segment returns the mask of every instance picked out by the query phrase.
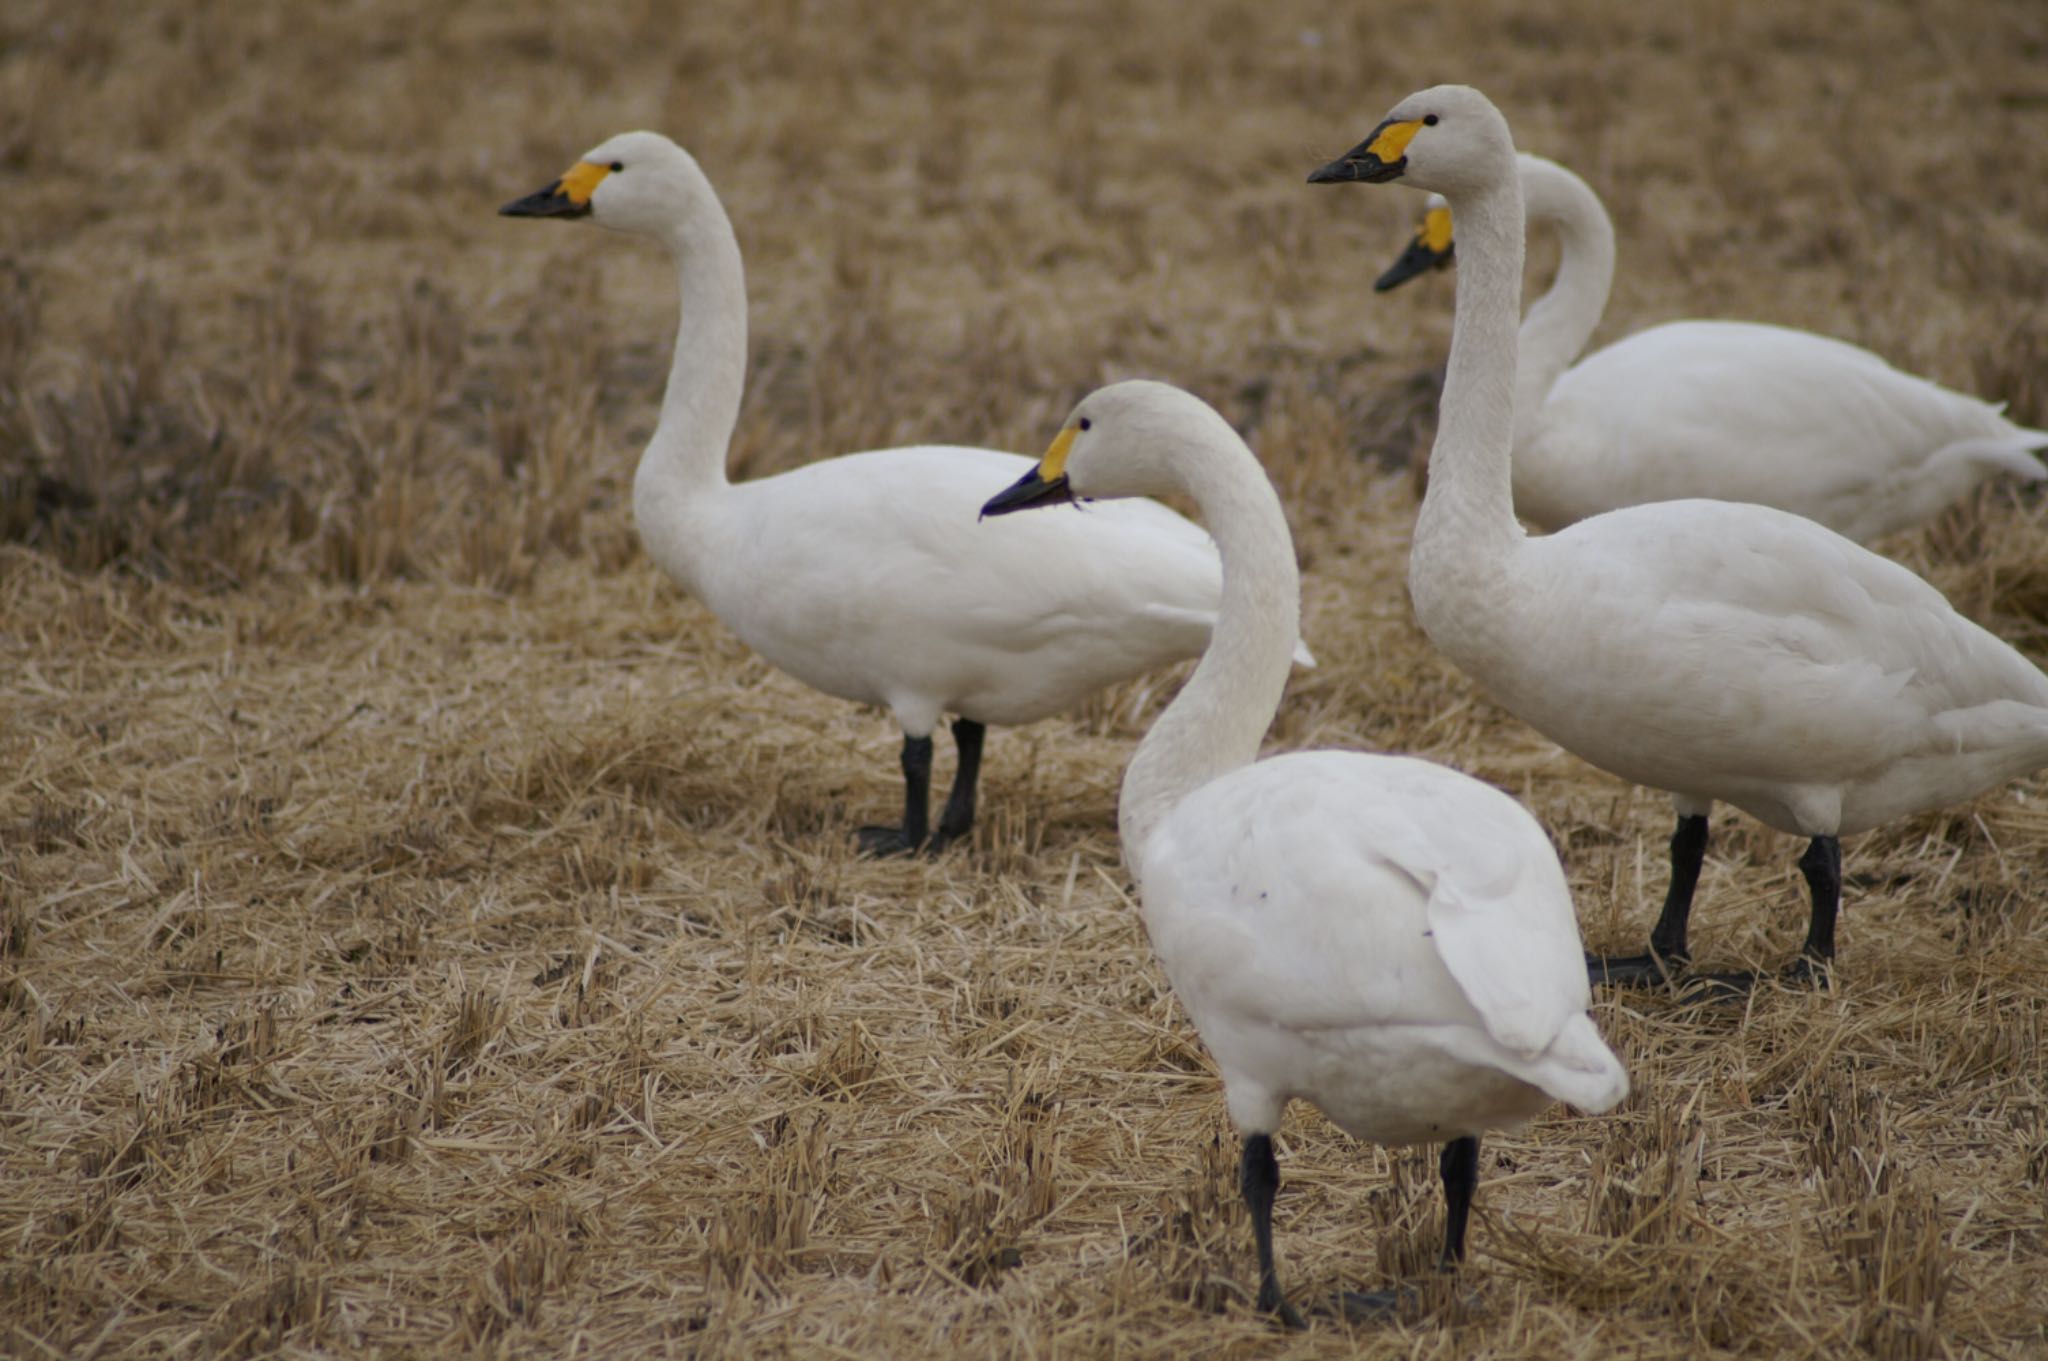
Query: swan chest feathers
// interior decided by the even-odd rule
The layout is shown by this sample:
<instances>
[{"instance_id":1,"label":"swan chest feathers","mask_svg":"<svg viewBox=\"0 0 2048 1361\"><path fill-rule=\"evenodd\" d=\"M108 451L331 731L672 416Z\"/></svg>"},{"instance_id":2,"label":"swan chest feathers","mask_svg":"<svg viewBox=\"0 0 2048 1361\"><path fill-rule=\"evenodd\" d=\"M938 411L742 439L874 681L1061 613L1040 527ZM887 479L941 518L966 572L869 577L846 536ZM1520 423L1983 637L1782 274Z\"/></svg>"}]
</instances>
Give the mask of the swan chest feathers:
<instances>
[{"instance_id":1,"label":"swan chest feathers","mask_svg":"<svg viewBox=\"0 0 2048 1361\"><path fill-rule=\"evenodd\" d=\"M1519 1125L1555 1098L1602 1110L1626 1093L1626 1077L1584 1013L1590 999L1570 897L1553 850L1535 820L1508 796L1442 767L1404 758L1315 751L1275 758L1219 776L1181 801L1149 839L1137 867L1146 925L1162 966L1222 1070L1232 1114L1242 1128L1269 1128L1288 1098L1303 1097L1356 1137L1392 1144L1432 1141Z\"/></svg>"},{"instance_id":2,"label":"swan chest feathers","mask_svg":"<svg viewBox=\"0 0 2048 1361\"><path fill-rule=\"evenodd\" d=\"M641 532L657 561L768 662L814 688L845 699L890 707L912 732L925 731L946 711L992 725L1031 722L1066 709L1100 687L1197 654L1206 645L1220 595L1220 566L1206 533L1154 502L1118 502L1047 514L976 522L988 490L1029 470L1031 459L979 449L929 446L847 455L724 489L671 510L658 494L635 499Z\"/></svg>"},{"instance_id":3,"label":"swan chest feathers","mask_svg":"<svg viewBox=\"0 0 2048 1361\"><path fill-rule=\"evenodd\" d=\"M1518 545L1512 559L1517 599L1511 612L1417 591L1417 612L1432 639L1511 711L1578 756L1628 780L1689 797L1730 802L1780 830L1808 836L1850 834L1909 813L1954 802L2048 763L2048 678L2008 645L1954 611L1941 594L1911 572L1803 519L1771 508L1678 500L1612 512Z\"/></svg>"}]
</instances>

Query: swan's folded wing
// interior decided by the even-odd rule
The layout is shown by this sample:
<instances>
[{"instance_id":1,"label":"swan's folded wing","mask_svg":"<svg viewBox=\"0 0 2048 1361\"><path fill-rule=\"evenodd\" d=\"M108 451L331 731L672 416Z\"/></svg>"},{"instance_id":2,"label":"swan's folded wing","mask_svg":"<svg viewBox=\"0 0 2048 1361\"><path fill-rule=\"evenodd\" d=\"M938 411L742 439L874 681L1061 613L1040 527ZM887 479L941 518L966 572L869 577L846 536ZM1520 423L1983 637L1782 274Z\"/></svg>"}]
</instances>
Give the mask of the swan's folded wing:
<instances>
[{"instance_id":1,"label":"swan's folded wing","mask_svg":"<svg viewBox=\"0 0 2048 1361\"><path fill-rule=\"evenodd\" d=\"M1199 1026L1206 1015L1306 1032L1379 1025L1480 1025L1506 1049L1536 1054L1590 998L1569 898L1553 852L1534 821L1505 795L1428 762L1337 753L1307 753L1266 761L1196 792L1163 826L1146 853L1147 923L1161 961Z\"/></svg>"}]
</instances>

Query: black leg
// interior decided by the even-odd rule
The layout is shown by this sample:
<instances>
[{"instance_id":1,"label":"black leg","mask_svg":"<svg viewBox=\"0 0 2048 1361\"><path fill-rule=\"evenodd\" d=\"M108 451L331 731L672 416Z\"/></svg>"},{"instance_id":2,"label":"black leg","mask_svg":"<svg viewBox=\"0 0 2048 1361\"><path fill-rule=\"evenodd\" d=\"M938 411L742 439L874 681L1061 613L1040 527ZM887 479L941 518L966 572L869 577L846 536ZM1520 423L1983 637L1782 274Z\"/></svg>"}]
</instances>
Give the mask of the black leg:
<instances>
[{"instance_id":1,"label":"black leg","mask_svg":"<svg viewBox=\"0 0 2048 1361\"><path fill-rule=\"evenodd\" d=\"M1841 896L1841 855L1838 837L1830 836L1814 837L1798 863L1810 889L1812 900L1809 930L1799 956L1786 973L1791 980L1815 982L1825 986L1835 950L1835 928Z\"/></svg>"},{"instance_id":2,"label":"black leg","mask_svg":"<svg viewBox=\"0 0 2048 1361\"><path fill-rule=\"evenodd\" d=\"M986 729L983 724L965 718L955 719L953 730L958 756L958 766L949 797L929 849L935 853L954 840L966 835L971 828L974 819L979 768Z\"/></svg>"},{"instance_id":3,"label":"black leg","mask_svg":"<svg viewBox=\"0 0 2048 1361\"><path fill-rule=\"evenodd\" d=\"M1479 1139L1475 1136L1465 1136L1446 1143L1440 1157L1440 1172L1446 1203L1446 1230L1441 1264L1448 1269L1464 1261L1467 1221L1478 1179Z\"/></svg>"},{"instance_id":4,"label":"black leg","mask_svg":"<svg viewBox=\"0 0 2048 1361\"><path fill-rule=\"evenodd\" d=\"M1594 983L1630 986L1661 986L1689 963L1688 930L1689 916L1708 840L1708 818L1704 815L1681 816L1671 839L1671 878L1662 910L1651 935L1648 954L1614 957L1587 956L1589 976Z\"/></svg>"},{"instance_id":5,"label":"black leg","mask_svg":"<svg viewBox=\"0 0 2048 1361\"><path fill-rule=\"evenodd\" d=\"M934 743L930 737L905 736L901 756L901 765L905 780L905 814L901 827L872 826L860 828L857 840L863 853L878 856L900 854L915 850L924 843L929 829L929 792Z\"/></svg>"},{"instance_id":6,"label":"black leg","mask_svg":"<svg viewBox=\"0 0 2048 1361\"><path fill-rule=\"evenodd\" d=\"M1244 1137L1241 1167L1241 1192L1251 1215L1260 1272L1260 1287L1256 1306L1262 1311L1277 1314L1286 1327L1297 1328L1305 1327L1301 1314L1285 1299L1277 1280L1272 1249L1272 1210L1279 1183L1279 1173L1269 1134L1252 1134Z\"/></svg>"}]
</instances>

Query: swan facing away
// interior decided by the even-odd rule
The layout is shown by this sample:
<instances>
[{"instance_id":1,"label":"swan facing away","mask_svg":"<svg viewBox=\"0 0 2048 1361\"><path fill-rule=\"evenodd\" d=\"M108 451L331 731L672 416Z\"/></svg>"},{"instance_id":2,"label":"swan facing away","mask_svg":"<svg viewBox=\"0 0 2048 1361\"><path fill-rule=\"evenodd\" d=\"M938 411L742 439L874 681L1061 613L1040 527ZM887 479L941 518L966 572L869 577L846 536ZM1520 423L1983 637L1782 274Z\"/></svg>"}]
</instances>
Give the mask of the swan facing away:
<instances>
[{"instance_id":1,"label":"swan facing away","mask_svg":"<svg viewBox=\"0 0 2048 1361\"><path fill-rule=\"evenodd\" d=\"M741 257L730 220L696 160L665 136L633 131L603 142L547 187L499 210L509 217L581 218L662 243L676 267L682 318L660 419L635 473L632 508L644 544L656 563L772 665L825 694L890 710L904 731L905 812L901 826L863 828L860 845L875 854L941 847L971 827L985 725L1026 724L1067 709L1102 687L1202 651L1221 595L1216 549L1200 529L1156 502L1133 502L1090 516L1044 517L979 529L974 520L989 481L1020 475L1032 462L1020 456L973 448L922 446L847 455L734 486L724 466L742 398L746 364L747 303ZM928 809L934 727L950 712L960 762L934 835Z\"/></svg>"},{"instance_id":2,"label":"swan facing away","mask_svg":"<svg viewBox=\"0 0 2048 1361\"><path fill-rule=\"evenodd\" d=\"M1627 1077L1585 1013L1590 997L1569 891L1551 845L1534 819L1506 794L1441 766L1401 757L1318 750L1254 761L1283 690L1299 612L1299 577L1280 501L1251 451L1206 403L1165 384L1126 381L1084 398L1039 464L985 507L990 516L1084 498L1183 492L1196 502L1223 555L1223 602L1213 638L1192 678L1139 744L1123 781L1118 820L1125 859L1137 882L1147 932L1166 974L1220 1068L1230 1115L1243 1136L1241 1191L1252 1216L1261 1277L1258 1307L1301 1323L1276 1281L1270 1219L1279 1176L1270 1141L1290 1098L1306 1098L1351 1135L1385 1144L1444 1143L1440 1167L1448 1206L1444 1261L1460 1260L1483 1130L1517 1127L1557 1098L1599 1112L1626 1095Z\"/></svg>"},{"instance_id":3,"label":"swan facing away","mask_svg":"<svg viewBox=\"0 0 2048 1361\"><path fill-rule=\"evenodd\" d=\"M1687 920L1716 799L1811 842L1800 862L1812 896L1809 930L1794 975L1825 977L1841 893L1839 837L1965 799L2048 764L2048 678L2011 647L1960 615L1920 577L1810 520L1768 506L1688 499L1616 509L1533 539L1516 522L1510 492L1524 230L1520 173L1507 123L1485 96L1466 86L1441 86L1410 96L1359 146L1311 174L1311 182L1402 181L1447 197L1460 239L1455 325L1430 478L1414 534L1408 581L1419 622L1439 648L1513 713L1576 755L1622 778L1672 793L1678 814L1670 889L1647 955L1589 962L1598 978L1649 983L1688 963Z\"/></svg>"},{"instance_id":4,"label":"swan facing away","mask_svg":"<svg viewBox=\"0 0 2048 1361\"><path fill-rule=\"evenodd\" d=\"M1562 249L1552 288L1531 307L1520 328L1512 473L1515 510L1547 531L1623 506L1695 497L1756 503L1793 511L1862 543L1922 523L1993 476L2008 474L2030 481L2048 477L2037 451L2048 449L2048 432L2017 426L1995 405L1898 370L1866 349L1806 331L1748 322L1689 320L1651 326L1573 364L1601 319L1613 278L1616 252L1613 224L1593 189L1564 166L1523 152L1518 162L1528 222L1554 228ZM1453 259L1452 212L1434 195L1415 238L1374 286L1380 292Z\"/></svg>"}]
</instances>

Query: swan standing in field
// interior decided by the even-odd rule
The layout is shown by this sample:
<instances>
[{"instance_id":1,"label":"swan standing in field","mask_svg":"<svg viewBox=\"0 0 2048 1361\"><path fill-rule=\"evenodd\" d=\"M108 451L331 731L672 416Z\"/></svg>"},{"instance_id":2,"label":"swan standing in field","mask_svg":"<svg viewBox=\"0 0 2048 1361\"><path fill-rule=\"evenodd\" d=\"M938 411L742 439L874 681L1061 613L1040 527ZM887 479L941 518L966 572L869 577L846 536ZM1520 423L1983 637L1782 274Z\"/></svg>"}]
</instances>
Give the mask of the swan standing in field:
<instances>
[{"instance_id":1,"label":"swan standing in field","mask_svg":"<svg viewBox=\"0 0 2048 1361\"><path fill-rule=\"evenodd\" d=\"M1964 799L2048 763L2048 678L2012 648L1955 612L1938 592L1910 572L1810 520L1768 507L1711 500L1671 501L1610 511L1543 538L1524 535L1509 495L1524 231L1519 172L1507 123L1486 97L1466 86L1441 86L1408 97L1362 144L1311 174L1311 183L1400 180L1447 196L1461 241L1454 330L1429 483L1415 529L1408 580L1418 621L1440 649L1520 719L1595 766L1675 796L1671 886L1647 955L1588 963L1611 981L1654 982L1688 961L1687 922L1714 800L1729 802L1775 828L1811 839L1800 864L1812 894L1811 924L1794 975L1825 975L1841 892L1839 837Z\"/></svg>"},{"instance_id":2,"label":"swan standing in field","mask_svg":"<svg viewBox=\"0 0 2048 1361\"><path fill-rule=\"evenodd\" d=\"M1148 935L1171 983L1221 1069L1230 1115L1243 1135L1242 1192L1252 1216L1261 1272L1259 1307L1300 1324L1276 1282L1270 1220L1279 1175L1270 1140L1291 1097L1307 1099L1353 1136L1386 1144L1444 1142L1440 1167L1447 1203L1445 1263L1461 1260L1482 1131L1519 1126L1557 1098L1600 1112L1626 1095L1627 1077L1585 1013L1591 997L1568 889L1553 849L1537 822L1509 796L1452 770L1415 759L1318 750L1254 761L1281 697L1298 623L1299 579L1285 517L1262 467L1222 418L1193 396L1156 382L1122 382L1084 398L1037 467L986 504L989 515L1089 498L1184 492L1197 503L1223 555L1223 602L1212 640L1192 678L1139 744L1123 781L1118 817L1124 857L1136 880Z\"/></svg>"},{"instance_id":3,"label":"swan standing in field","mask_svg":"<svg viewBox=\"0 0 2048 1361\"><path fill-rule=\"evenodd\" d=\"M1748 322L1688 320L1654 326L1601 349L1568 369L1590 339L1608 300L1615 264L1614 228L1598 197L1582 179L1554 162L1524 153L1518 159L1528 222L1555 228L1562 248L1554 285L1529 311L1520 328L1512 473L1515 511L1547 531L1623 506L1695 497L1758 503L1802 514L1862 543L1922 523L1990 477L2007 473L2032 482L2048 475L2036 452L2048 447L2048 434L2006 420L2001 407L1901 371L1865 349L1811 332ZM1374 284L1382 292L1453 259L1452 213L1434 196L1406 252Z\"/></svg>"},{"instance_id":4,"label":"swan standing in field","mask_svg":"<svg viewBox=\"0 0 2048 1361\"><path fill-rule=\"evenodd\" d=\"M930 846L937 849L970 829L985 725L1030 723L1069 708L1104 686L1197 654L1206 645L1221 591L1217 552L1201 529L1156 503L1136 502L1087 517L1059 517L978 530L974 519L989 480L1018 475L1032 464L1021 456L973 448L921 446L848 455L734 486L726 477L727 449L740 407L746 366L747 303L741 255L729 218L694 158L663 135L634 131L603 142L547 187L500 209L506 216L578 218L661 242L675 259L682 315L659 424L636 469L632 507L643 542L658 565L771 664L827 695L890 709L904 732L905 815L901 826L862 828L862 848L878 854L913 850L926 843L933 731L943 714L954 713L959 769Z\"/></svg>"}]
</instances>

